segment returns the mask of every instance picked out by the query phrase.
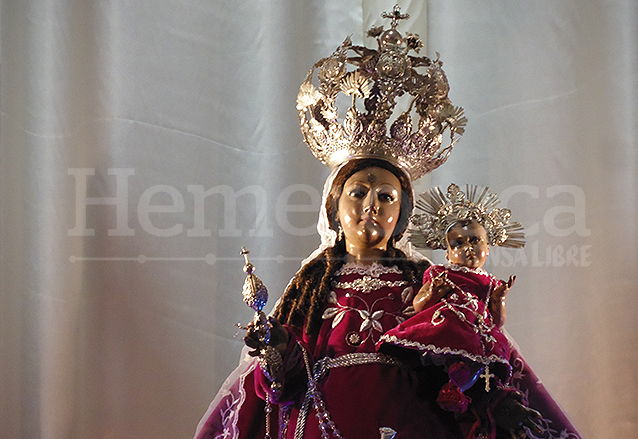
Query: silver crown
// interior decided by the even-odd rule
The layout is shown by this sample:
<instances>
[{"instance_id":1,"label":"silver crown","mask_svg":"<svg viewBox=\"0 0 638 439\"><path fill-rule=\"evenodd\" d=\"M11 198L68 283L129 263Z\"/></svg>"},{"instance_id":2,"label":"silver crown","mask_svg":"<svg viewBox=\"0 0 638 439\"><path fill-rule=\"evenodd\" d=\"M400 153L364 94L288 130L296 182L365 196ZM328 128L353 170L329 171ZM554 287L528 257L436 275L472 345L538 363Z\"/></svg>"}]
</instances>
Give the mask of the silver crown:
<instances>
[{"instance_id":1,"label":"silver crown","mask_svg":"<svg viewBox=\"0 0 638 439\"><path fill-rule=\"evenodd\" d=\"M300 88L297 100L301 130L305 141L315 156L323 163L332 168L352 158L374 157L384 159L400 166L415 180L443 164L447 159L453 146L463 132L467 122L461 107L454 107L448 97L449 86L440 61L421 56L409 55L410 50L418 53L423 44L418 35L407 33L405 39L396 29L399 20L409 18L408 14L402 14L396 5L391 13L384 13L382 17L392 19L391 28L385 31L382 26L372 27L368 32L368 36L377 38L378 50L353 45L349 36L332 55L317 62L309 72ZM341 121L335 101L341 92L351 97L351 104ZM408 108L390 123L397 101L402 95L410 95ZM443 134L449 130L450 144L442 150ZM419 116L419 122L413 132L412 111ZM319 88L312 84L315 70L318 70ZM357 97L362 101L361 109L357 107Z\"/></svg>"},{"instance_id":2,"label":"silver crown","mask_svg":"<svg viewBox=\"0 0 638 439\"><path fill-rule=\"evenodd\" d=\"M490 192L488 187L479 192L480 188L474 185L466 185L465 193L455 184L450 184L445 195L438 186L420 195L416 203L416 213L410 219L415 228L410 231L410 241L417 247L426 247L434 249L447 249L446 234L449 228L457 222L474 220L480 224L486 229L489 245L516 248L522 248L525 244L523 229L519 222L510 222L511 212L508 208L495 208L500 202L495 194Z\"/></svg>"}]
</instances>

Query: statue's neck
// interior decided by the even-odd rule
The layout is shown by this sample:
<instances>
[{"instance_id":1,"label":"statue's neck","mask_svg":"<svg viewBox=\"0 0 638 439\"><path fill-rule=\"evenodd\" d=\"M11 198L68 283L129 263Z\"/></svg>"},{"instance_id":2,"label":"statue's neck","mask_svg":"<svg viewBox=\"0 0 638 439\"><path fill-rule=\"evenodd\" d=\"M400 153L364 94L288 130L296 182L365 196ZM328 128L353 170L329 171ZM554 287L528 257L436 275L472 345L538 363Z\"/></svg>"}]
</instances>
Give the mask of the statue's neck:
<instances>
[{"instance_id":1,"label":"statue's neck","mask_svg":"<svg viewBox=\"0 0 638 439\"><path fill-rule=\"evenodd\" d=\"M351 263L349 262L355 263L359 265L371 265L375 263L381 263L385 250L380 248L347 248L346 262Z\"/></svg>"}]
</instances>

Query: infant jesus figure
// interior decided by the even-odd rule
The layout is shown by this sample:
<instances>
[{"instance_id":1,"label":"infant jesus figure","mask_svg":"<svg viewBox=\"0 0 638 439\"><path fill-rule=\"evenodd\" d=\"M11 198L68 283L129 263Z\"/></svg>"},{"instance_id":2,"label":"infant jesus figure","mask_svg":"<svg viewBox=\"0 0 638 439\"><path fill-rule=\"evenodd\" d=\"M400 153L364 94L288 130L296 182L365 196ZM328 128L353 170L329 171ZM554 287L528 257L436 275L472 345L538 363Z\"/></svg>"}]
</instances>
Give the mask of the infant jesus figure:
<instances>
[{"instance_id":1,"label":"infant jesus figure","mask_svg":"<svg viewBox=\"0 0 638 439\"><path fill-rule=\"evenodd\" d=\"M380 351L401 357L401 352L418 352L421 363L425 366L431 365L443 369L449 379L440 389L436 402L445 410L461 414L478 405L482 408L472 412L484 412L503 398L511 399L516 392L508 386L512 369L510 362L510 344L501 330L506 318L505 298L515 279L512 275L506 282L497 279L482 268L489 253L490 245L519 248L524 246L524 235L520 223L510 222L510 210L495 207L499 202L495 194L468 185L465 193L452 183L444 195L438 187L422 195L416 207L420 212L411 219L416 229L411 231L410 239L416 246L437 249L446 249L447 264L430 266L424 274L423 285L414 299L413 304L416 314L385 334L377 344Z\"/></svg>"}]
</instances>

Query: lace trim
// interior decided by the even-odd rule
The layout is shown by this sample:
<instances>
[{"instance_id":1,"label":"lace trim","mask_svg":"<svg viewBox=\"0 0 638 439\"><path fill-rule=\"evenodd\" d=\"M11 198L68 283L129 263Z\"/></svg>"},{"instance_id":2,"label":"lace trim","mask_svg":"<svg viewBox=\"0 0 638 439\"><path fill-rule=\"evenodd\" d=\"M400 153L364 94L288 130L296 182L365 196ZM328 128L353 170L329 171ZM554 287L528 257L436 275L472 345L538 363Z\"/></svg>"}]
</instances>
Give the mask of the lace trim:
<instances>
[{"instance_id":1,"label":"lace trim","mask_svg":"<svg viewBox=\"0 0 638 439\"><path fill-rule=\"evenodd\" d=\"M355 273L357 274L364 275L375 278L379 278L381 275L390 273L397 274L402 274L401 270L396 265L389 267L383 265L376 262L368 266L362 265L355 262L350 262L343 265L335 274L337 276L347 275Z\"/></svg>"},{"instance_id":2,"label":"lace trim","mask_svg":"<svg viewBox=\"0 0 638 439\"><path fill-rule=\"evenodd\" d=\"M239 385L237 389L237 393L233 393L233 387L226 389L224 388L226 384L221 389L224 393L221 403L225 403L225 407L220 410L221 422L223 429L220 434L215 435L214 439L235 439L239 438L239 430L238 426L239 412L246 398L246 392L244 386L246 378L256 367L256 362L253 362L240 376L239 381Z\"/></svg>"},{"instance_id":3,"label":"lace trim","mask_svg":"<svg viewBox=\"0 0 638 439\"><path fill-rule=\"evenodd\" d=\"M455 349L448 347L441 348L433 345L427 345L414 341L401 339L393 335L389 335L385 334L380 338L380 342L386 342L405 347L420 350L418 351L429 352L436 354L457 355L469 359L477 363L488 365L491 363L498 362L511 367L508 360L496 355L484 356L472 354L462 349Z\"/></svg>"},{"instance_id":4,"label":"lace trim","mask_svg":"<svg viewBox=\"0 0 638 439\"><path fill-rule=\"evenodd\" d=\"M447 263L443 264L443 267L454 271L458 271L466 273L471 273L484 275L492 277L488 272L481 268L471 268L447 262Z\"/></svg>"},{"instance_id":5,"label":"lace trim","mask_svg":"<svg viewBox=\"0 0 638 439\"><path fill-rule=\"evenodd\" d=\"M333 288L350 289L368 294L384 287L400 287L405 285L409 282L403 280L399 281L388 281L368 276L363 277L350 282L333 282Z\"/></svg>"}]
</instances>

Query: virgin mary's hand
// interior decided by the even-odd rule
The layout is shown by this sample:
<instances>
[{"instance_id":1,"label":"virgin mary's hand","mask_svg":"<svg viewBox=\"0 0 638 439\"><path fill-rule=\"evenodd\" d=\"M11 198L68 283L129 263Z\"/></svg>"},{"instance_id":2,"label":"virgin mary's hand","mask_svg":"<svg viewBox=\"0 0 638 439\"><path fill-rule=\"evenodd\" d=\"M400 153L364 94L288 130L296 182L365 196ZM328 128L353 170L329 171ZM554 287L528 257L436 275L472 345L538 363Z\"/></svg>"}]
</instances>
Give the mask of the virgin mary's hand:
<instances>
[{"instance_id":1,"label":"virgin mary's hand","mask_svg":"<svg viewBox=\"0 0 638 439\"><path fill-rule=\"evenodd\" d=\"M247 332L244 338L245 344L254 350L249 352L249 355L253 356L259 356L263 348L267 346L271 346L276 349L282 356L286 350L288 344L289 336L287 331L275 317L269 317L268 320L271 326L270 331L270 343L267 344L263 342L264 329L257 326L252 322L248 324Z\"/></svg>"},{"instance_id":2,"label":"virgin mary's hand","mask_svg":"<svg viewBox=\"0 0 638 439\"><path fill-rule=\"evenodd\" d=\"M493 413L494 419L498 427L508 432L513 439L523 439L527 437L526 427L538 434L543 433L540 428L538 422L542 417L539 412L524 405L522 401L522 396L518 393L510 393L503 398L497 405Z\"/></svg>"}]
</instances>

